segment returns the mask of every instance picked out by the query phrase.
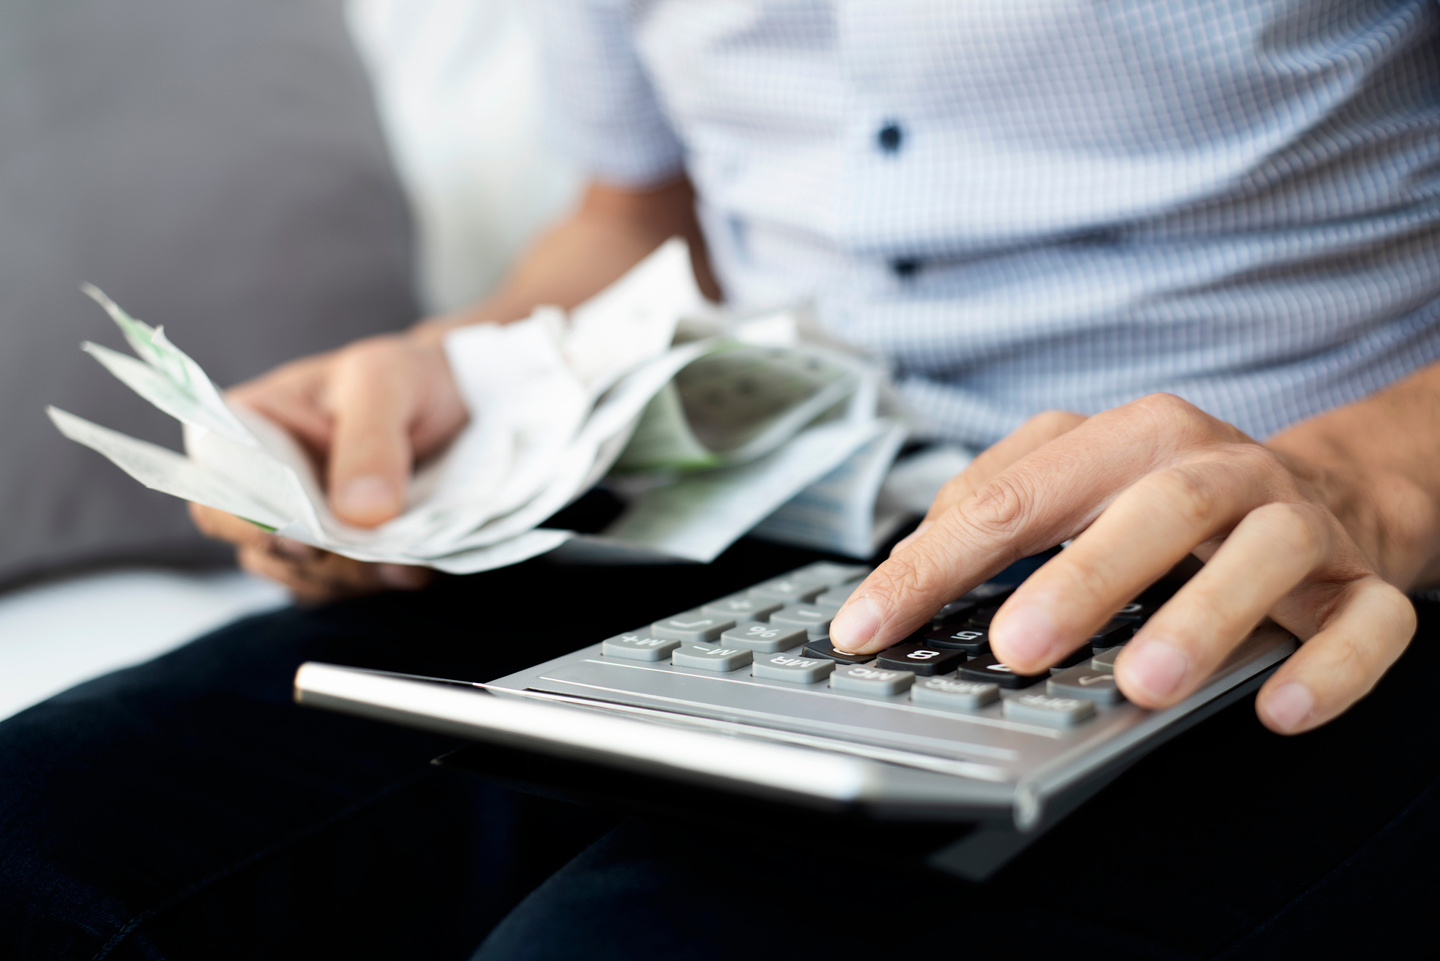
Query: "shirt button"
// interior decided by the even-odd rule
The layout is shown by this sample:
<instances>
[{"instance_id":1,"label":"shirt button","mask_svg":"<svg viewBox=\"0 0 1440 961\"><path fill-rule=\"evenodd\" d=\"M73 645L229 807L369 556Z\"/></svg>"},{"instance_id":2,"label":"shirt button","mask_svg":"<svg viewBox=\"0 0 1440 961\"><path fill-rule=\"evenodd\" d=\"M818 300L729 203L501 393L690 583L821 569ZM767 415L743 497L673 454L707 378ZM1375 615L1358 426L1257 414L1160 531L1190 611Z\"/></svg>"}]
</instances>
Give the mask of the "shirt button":
<instances>
[{"instance_id":1,"label":"shirt button","mask_svg":"<svg viewBox=\"0 0 1440 961\"><path fill-rule=\"evenodd\" d=\"M880 148L886 153L894 153L899 150L903 139L903 132L900 126L893 121L887 123L877 133L877 141Z\"/></svg>"},{"instance_id":2,"label":"shirt button","mask_svg":"<svg viewBox=\"0 0 1440 961\"><path fill-rule=\"evenodd\" d=\"M899 258L891 262L890 266L893 273L898 277L903 279L907 279L915 275L921 266L918 260L910 258Z\"/></svg>"}]
</instances>

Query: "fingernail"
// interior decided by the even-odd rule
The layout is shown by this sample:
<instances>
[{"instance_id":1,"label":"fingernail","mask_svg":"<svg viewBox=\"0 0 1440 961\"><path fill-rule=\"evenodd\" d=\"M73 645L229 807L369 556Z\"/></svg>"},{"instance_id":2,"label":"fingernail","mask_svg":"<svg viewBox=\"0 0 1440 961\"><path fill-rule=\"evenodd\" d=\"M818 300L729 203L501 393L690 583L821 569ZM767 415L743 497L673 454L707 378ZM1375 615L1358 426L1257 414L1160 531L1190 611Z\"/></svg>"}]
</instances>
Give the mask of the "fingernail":
<instances>
[{"instance_id":1,"label":"fingernail","mask_svg":"<svg viewBox=\"0 0 1440 961\"><path fill-rule=\"evenodd\" d=\"M1282 685L1266 699L1265 710L1274 726L1280 730L1288 732L1296 729L1308 719L1314 707L1314 698L1306 687L1298 683L1291 682Z\"/></svg>"},{"instance_id":2,"label":"fingernail","mask_svg":"<svg viewBox=\"0 0 1440 961\"><path fill-rule=\"evenodd\" d=\"M990 637L1006 654L1006 659L1021 664L1027 664L1044 661L1054 648L1059 630L1052 618L1039 608L1031 606L1022 606L1005 612L1004 616L995 624Z\"/></svg>"},{"instance_id":3,"label":"fingernail","mask_svg":"<svg viewBox=\"0 0 1440 961\"><path fill-rule=\"evenodd\" d=\"M920 537L932 524L928 519L920 523L915 530L905 537L897 541L891 552L893 554Z\"/></svg>"},{"instance_id":4,"label":"fingernail","mask_svg":"<svg viewBox=\"0 0 1440 961\"><path fill-rule=\"evenodd\" d=\"M312 560L319 556L320 550L310 545L284 537L275 537L272 543L273 552L286 559L299 562Z\"/></svg>"},{"instance_id":5,"label":"fingernail","mask_svg":"<svg viewBox=\"0 0 1440 961\"><path fill-rule=\"evenodd\" d=\"M428 574L426 570L415 566L391 564L379 564L377 572L379 577L383 583L392 588L400 590L414 590L423 587L428 580Z\"/></svg>"},{"instance_id":6,"label":"fingernail","mask_svg":"<svg viewBox=\"0 0 1440 961\"><path fill-rule=\"evenodd\" d=\"M1188 658L1171 644L1158 641L1150 641L1126 651L1122 657L1123 670L1128 680L1151 698L1164 699L1174 692L1186 676L1189 666Z\"/></svg>"},{"instance_id":7,"label":"fingernail","mask_svg":"<svg viewBox=\"0 0 1440 961\"><path fill-rule=\"evenodd\" d=\"M881 612L875 600L867 596L850 601L833 619L830 630L831 645L838 650L858 653L860 648L873 639L881 625Z\"/></svg>"},{"instance_id":8,"label":"fingernail","mask_svg":"<svg viewBox=\"0 0 1440 961\"><path fill-rule=\"evenodd\" d=\"M367 520L373 518L386 518L398 512L400 506L398 493L390 483L377 476L363 476L350 480L335 493L334 506L337 512L358 520Z\"/></svg>"}]
</instances>

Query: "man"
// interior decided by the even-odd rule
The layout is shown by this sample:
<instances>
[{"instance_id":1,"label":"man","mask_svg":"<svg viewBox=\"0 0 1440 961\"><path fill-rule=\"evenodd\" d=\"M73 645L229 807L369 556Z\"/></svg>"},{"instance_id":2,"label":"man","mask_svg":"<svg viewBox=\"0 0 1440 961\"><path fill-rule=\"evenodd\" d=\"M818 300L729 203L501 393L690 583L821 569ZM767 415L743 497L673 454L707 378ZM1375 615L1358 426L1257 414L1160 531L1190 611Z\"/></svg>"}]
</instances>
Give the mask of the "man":
<instances>
[{"instance_id":1,"label":"man","mask_svg":"<svg viewBox=\"0 0 1440 961\"><path fill-rule=\"evenodd\" d=\"M1024 672L1056 662L1127 601L1192 551L1207 565L1143 627L1115 668L1121 689L1135 703L1158 708L1185 698L1262 617L1272 617L1306 642L1261 689L1254 709L1266 728L1290 735L1333 721L1375 685L1415 633L1415 610L1403 593L1440 579L1440 65L1440 7L1428 0L1381 5L1348 0L1145 4L883 2L879 3L550 0L544 7L557 140L594 178L576 212L539 241L498 297L474 310L290 364L234 393L291 430L324 458L334 510L354 524L378 525L400 511L410 467L445 444L466 418L442 349L444 333L459 324L516 320L538 303L574 304L608 284L671 234L690 238L701 283L745 308L811 297L832 333L886 356L925 434L986 448L834 619L835 646L868 653L903 636L943 603L1020 557L1074 539L1005 603L991 630L997 655ZM985 912L966 932L969 945L1067 945L1034 919L1070 917L1073 943L1120 956L1266 951L1265 932L1330 931L1292 907L1326 877L1384 892L1403 914L1407 875L1366 845L1391 829L1433 846L1410 828L1436 774L1428 764L1368 788L1370 805L1346 804L1357 833L1315 831L1302 808L1324 811L1339 777L1248 732L1224 745L1228 779L1251 791L1273 769L1284 776L1253 810L1234 812L1233 838L1252 820L1283 850L1307 843L1316 861L1284 856L1247 872L1269 885L1223 898L1245 848L1194 826L1196 811L1160 776L1109 796L1168 806L1167 819L1127 818L1086 847L1074 835L1094 828L1079 815L1036 848L1079 877L1031 876L961 893L932 881L897 904L897 878L793 857L718 853L643 826L612 835L541 888L489 940L486 957L682 954L719 957L758 943L841 955L923 947L960 903ZM350 561L279 540L214 511L195 510L201 528L238 546L242 563L314 600L426 585L426 571ZM1411 930L1379 905L1353 899L1335 931ZM282 640L335 629L344 605L269 630ZM1340 728L1359 755L1400 721L1371 713L1365 729ZM434 590L383 602L420 620L439 603ZM788 911L723 913L701 891L757 907L776 897ZM1138 921L1116 916L1151 892L1176 904ZM903 925L859 934L843 923L850 911ZM1294 818L1277 832L1263 809L1272 798ZM222 654L267 628L233 628ZM481 599L508 574L474 578ZM1084 887L1086 870L1111 878L1103 891ZM1209 926L1176 918L1210 910ZM1381 859L1361 871L1356 850Z\"/></svg>"}]
</instances>

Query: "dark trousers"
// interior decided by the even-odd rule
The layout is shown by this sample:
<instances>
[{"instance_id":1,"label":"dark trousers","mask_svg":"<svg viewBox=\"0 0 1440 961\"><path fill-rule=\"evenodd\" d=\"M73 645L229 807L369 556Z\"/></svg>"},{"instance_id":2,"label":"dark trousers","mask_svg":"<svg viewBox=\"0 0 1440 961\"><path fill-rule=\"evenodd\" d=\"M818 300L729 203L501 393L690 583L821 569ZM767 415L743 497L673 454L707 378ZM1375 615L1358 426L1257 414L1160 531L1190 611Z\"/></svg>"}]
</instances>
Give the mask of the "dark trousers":
<instances>
[{"instance_id":1,"label":"dark trousers","mask_svg":"<svg viewBox=\"0 0 1440 961\"><path fill-rule=\"evenodd\" d=\"M292 671L307 658L451 678L491 678L673 612L807 561L804 552L745 542L710 567L572 567L541 560L475 577L450 579L418 595L387 595L245 619L153 662L79 686L0 725L0 957L21 959L464 958L483 940L479 958L899 957L897 952L973 950L1142 958L1427 956L1440 881L1440 721L1436 707L1438 612L1426 606L1418 640L1372 695L1340 722L1291 740L1265 733L1247 702L1229 709L1148 756L987 883L975 885L855 859L840 835L829 852L794 852L783 837L806 817L778 818L774 830L726 830L723 803L691 822L629 818L513 791L427 763L455 741L291 705Z\"/></svg>"}]
</instances>

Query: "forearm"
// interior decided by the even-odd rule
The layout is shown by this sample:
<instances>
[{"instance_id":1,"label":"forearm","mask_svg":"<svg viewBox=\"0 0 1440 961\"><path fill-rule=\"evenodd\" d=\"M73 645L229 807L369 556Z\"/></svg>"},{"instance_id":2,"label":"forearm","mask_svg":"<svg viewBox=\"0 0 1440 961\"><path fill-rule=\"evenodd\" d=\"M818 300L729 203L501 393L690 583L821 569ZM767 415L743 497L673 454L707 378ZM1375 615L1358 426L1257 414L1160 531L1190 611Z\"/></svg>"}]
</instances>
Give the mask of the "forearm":
<instances>
[{"instance_id":1,"label":"forearm","mask_svg":"<svg viewBox=\"0 0 1440 961\"><path fill-rule=\"evenodd\" d=\"M1270 439L1266 446L1301 461L1298 471L1325 489L1330 506L1390 582L1407 589L1440 583L1440 364L1433 364L1371 396L1295 425Z\"/></svg>"},{"instance_id":2,"label":"forearm","mask_svg":"<svg viewBox=\"0 0 1440 961\"><path fill-rule=\"evenodd\" d=\"M536 244L522 257L497 295L469 308L424 322L416 329L419 334L439 336L453 327L482 322L506 322L526 317L539 304L570 308L607 287L671 236L682 236L689 242L698 281L708 297L719 296L705 259L704 247L694 212L694 194L688 180L681 179L650 190L627 190L601 185L588 186L577 208L567 218L543 234Z\"/></svg>"}]
</instances>

